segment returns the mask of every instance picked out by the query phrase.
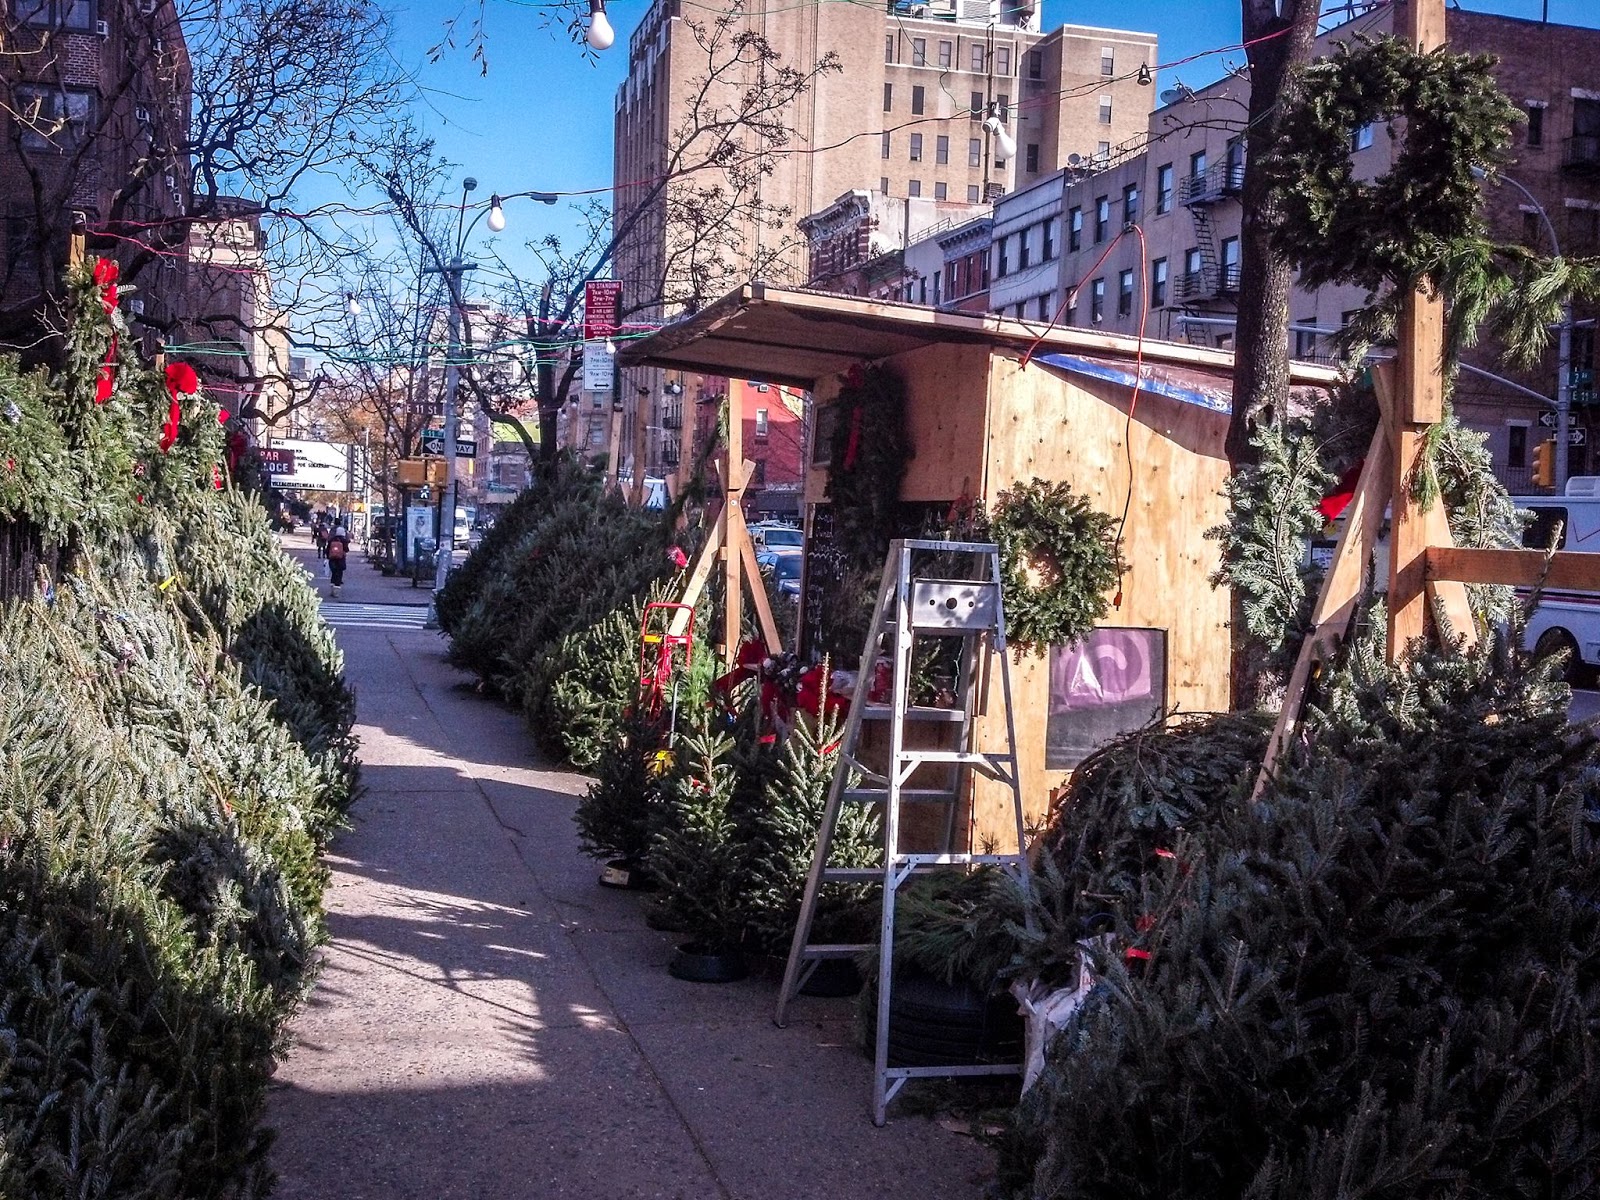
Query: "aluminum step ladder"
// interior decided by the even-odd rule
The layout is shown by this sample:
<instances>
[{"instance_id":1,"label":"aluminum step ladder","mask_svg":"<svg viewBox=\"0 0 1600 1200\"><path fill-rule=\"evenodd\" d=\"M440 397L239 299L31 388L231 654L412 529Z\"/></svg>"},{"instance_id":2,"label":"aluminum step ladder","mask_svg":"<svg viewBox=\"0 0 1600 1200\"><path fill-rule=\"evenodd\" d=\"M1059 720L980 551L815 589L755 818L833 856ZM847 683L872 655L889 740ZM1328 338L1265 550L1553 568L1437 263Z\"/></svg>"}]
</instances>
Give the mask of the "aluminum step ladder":
<instances>
[{"instance_id":1,"label":"aluminum step ladder","mask_svg":"<svg viewBox=\"0 0 1600 1200\"><path fill-rule=\"evenodd\" d=\"M777 1004L775 1023L784 1026L788 1005L823 959L853 958L873 948L873 943L815 943L810 938L822 888L829 883L883 885L874 1066L873 1119L881 1127L890 1102L910 1078L1021 1074L1021 1063L905 1067L889 1065L893 946L897 890L914 874L952 866L994 865L1013 873L1026 888L1028 871L997 547L992 544L905 539L892 542L846 723ZM957 846L955 820L976 772L1001 783L1011 791L1017 852L977 853ZM954 705L911 705L910 687L915 639L926 636L961 639ZM879 869L830 866L832 845L843 804L881 805L885 860ZM901 809L905 804L945 806L942 846L934 852L905 852L901 845ZM999 751L976 749L976 725L988 664L998 668L999 686L990 696L1004 706L1005 747ZM862 760L861 736L867 723L888 724L886 766L875 771ZM931 723L948 729L940 748L908 748L906 742L907 723ZM935 555L967 569L945 569L946 574L974 574L974 580L914 576L912 560ZM892 665L888 702L869 700L875 668L884 655ZM932 768L945 779L937 786L911 786L912 776Z\"/></svg>"}]
</instances>

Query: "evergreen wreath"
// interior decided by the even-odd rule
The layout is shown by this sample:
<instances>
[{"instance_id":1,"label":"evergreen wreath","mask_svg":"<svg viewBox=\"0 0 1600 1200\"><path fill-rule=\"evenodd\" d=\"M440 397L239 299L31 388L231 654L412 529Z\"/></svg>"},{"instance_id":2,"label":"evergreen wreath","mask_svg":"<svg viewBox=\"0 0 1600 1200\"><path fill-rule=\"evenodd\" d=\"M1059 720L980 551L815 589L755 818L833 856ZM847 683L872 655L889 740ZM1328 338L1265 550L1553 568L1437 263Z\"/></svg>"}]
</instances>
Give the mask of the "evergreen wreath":
<instances>
[{"instance_id":1,"label":"evergreen wreath","mask_svg":"<svg viewBox=\"0 0 1600 1200\"><path fill-rule=\"evenodd\" d=\"M1401 39L1386 37L1341 44L1330 57L1304 67L1295 99L1286 101L1277 144L1262 166L1272 181L1282 216L1273 234L1279 247L1294 260L1304 287L1315 289L1329 283L1355 283L1374 291L1386 284L1426 280L1442 284L1462 243L1484 240L1481 187L1472 170L1497 164L1520 112L1495 85L1492 56L1417 51ZM1400 142L1390 172L1372 180L1357 180L1352 166L1352 132L1382 122ZM1397 118L1405 121L1403 137L1394 130Z\"/></svg>"},{"instance_id":2,"label":"evergreen wreath","mask_svg":"<svg viewBox=\"0 0 1600 1200\"><path fill-rule=\"evenodd\" d=\"M992 537L1000 549L1008 641L1041 652L1050 645L1072 645L1088 633L1108 609L1107 595L1117 582L1120 565L1115 542L1116 519L1092 508L1086 498L1073 492L1068 484L1037 479L1000 493L989 520Z\"/></svg>"}]
</instances>

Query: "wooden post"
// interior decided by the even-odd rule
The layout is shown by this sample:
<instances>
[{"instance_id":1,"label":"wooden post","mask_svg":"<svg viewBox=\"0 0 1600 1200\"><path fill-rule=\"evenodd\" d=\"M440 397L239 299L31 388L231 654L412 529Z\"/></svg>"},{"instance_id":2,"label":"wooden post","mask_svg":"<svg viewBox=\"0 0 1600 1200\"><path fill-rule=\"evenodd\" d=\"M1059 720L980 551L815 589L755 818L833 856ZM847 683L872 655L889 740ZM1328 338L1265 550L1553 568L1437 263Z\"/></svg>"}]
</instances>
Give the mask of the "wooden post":
<instances>
[{"instance_id":1,"label":"wooden post","mask_svg":"<svg viewBox=\"0 0 1600 1200\"><path fill-rule=\"evenodd\" d=\"M80 268L86 258L86 214L80 211L74 211L72 215L69 238L68 264L70 268Z\"/></svg>"},{"instance_id":2,"label":"wooden post","mask_svg":"<svg viewBox=\"0 0 1600 1200\"><path fill-rule=\"evenodd\" d=\"M1412 485L1422 465L1426 428L1442 418L1444 317L1442 296L1415 287L1405 301L1399 319L1398 337L1397 390L1391 427L1394 456L1394 481L1391 499L1391 534L1387 655L1394 662L1409 642L1424 635L1426 610L1424 565L1428 539L1427 520L1411 499ZM1401 10L1402 26L1397 32L1425 53L1443 45L1445 24L1444 0L1412 0Z\"/></svg>"},{"instance_id":3,"label":"wooden post","mask_svg":"<svg viewBox=\"0 0 1600 1200\"><path fill-rule=\"evenodd\" d=\"M737 539L749 540L743 524L742 495L744 481L742 446L742 414L736 381L730 380L728 386L728 424L723 463L724 502L721 513L724 574L724 610L723 653L725 667L731 668L737 656L742 627L742 597L741 576L742 556L739 552Z\"/></svg>"},{"instance_id":4,"label":"wooden post","mask_svg":"<svg viewBox=\"0 0 1600 1200\"><path fill-rule=\"evenodd\" d=\"M624 412L621 397L614 392L608 440L608 453L607 472L604 490L609 491L613 488L620 488L619 472L620 468L620 447Z\"/></svg>"}]
</instances>

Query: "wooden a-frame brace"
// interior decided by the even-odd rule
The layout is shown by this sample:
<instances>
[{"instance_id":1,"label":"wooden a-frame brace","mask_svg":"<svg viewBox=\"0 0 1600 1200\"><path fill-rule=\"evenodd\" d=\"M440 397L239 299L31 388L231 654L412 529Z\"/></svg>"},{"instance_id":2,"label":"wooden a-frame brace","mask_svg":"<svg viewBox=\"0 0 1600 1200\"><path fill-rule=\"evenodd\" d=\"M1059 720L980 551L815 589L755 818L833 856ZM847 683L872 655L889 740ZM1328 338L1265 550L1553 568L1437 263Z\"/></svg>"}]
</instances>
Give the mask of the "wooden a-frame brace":
<instances>
[{"instance_id":1,"label":"wooden a-frame brace","mask_svg":"<svg viewBox=\"0 0 1600 1200\"><path fill-rule=\"evenodd\" d=\"M756 464L742 460L740 420L732 415L728 424L728 447L718 467L725 483L722 508L695 560L678 602L693 607L706 588L719 559L723 567L723 667L730 670L739 655L739 637L742 627L742 587L747 586L768 655L785 653L762 582L762 569L755 560L755 551L739 500ZM685 610L675 614L667 633L682 636L690 620Z\"/></svg>"},{"instance_id":2,"label":"wooden a-frame brace","mask_svg":"<svg viewBox=\"0 0 1600 1200\"><path fill-rule=\"evenodd\" d=\"M1406 298L1399 321L1397 358L1374 369L1382 415L1312 616L1312 631L1302 643L1251 799L1259 798L1298 724L1309 685L1343 640L1365 583L1367 564L1377 543L1386 506L1390 509L1387 656L1392 663L1427 633L1427 613L1432 608L1435 629L1474 645L1478 637L1466 596L1466 582L1536 587L1546 583L1565 588L1600 591L1600 554L1508 549L1455 548L1441 498L1423 508L1413 497L1413 484L1426 465L1424 455L1428 428L1443 418L1444 320L1442 297L1419 286ZM1401 13L1403 28L1397 31L1424 53L1445 43L1444 0L1413 0Z\"/></svg>"}]
</instances>

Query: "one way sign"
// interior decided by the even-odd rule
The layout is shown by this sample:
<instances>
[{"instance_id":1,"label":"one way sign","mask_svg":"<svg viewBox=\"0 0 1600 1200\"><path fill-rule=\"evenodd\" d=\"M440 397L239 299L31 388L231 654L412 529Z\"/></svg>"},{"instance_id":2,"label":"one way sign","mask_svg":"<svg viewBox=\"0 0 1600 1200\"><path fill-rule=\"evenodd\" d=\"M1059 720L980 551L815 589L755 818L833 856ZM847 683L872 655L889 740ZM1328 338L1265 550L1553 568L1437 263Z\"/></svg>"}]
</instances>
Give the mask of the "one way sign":
<instances>
[{"instance_id":1,"label":"one way sign","mask_svg":"<svg viewBox=\"0 0 1600 1200\"><path fill-rule=\"evenodd\" d=\"M421 437L421 449L424 456L442 457L445 452L444 434L442 430L431 429L424 431ZM456 441L456 457L461 458L476 458L476 442L458 437Z\"/></svg>"}]
</instances>

